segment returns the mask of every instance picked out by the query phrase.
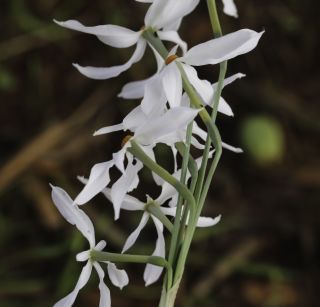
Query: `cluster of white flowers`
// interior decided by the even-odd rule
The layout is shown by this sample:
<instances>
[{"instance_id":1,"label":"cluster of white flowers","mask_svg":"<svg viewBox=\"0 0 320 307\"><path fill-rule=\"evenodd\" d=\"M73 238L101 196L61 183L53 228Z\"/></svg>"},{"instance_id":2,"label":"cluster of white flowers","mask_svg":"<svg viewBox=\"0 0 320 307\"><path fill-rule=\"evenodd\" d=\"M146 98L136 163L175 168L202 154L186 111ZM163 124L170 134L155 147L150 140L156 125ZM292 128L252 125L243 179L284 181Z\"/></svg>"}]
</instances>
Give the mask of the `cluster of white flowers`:
<instances>
[{"instance_id":1,"label":"cluster of white flowers","mask_svg":"<svg viewBox=\"0 0 320 307\"><path fill-rule=\"evenodd\" d=\"M103 193L113 205L115 221L119 218L121 210L142 211L141 221L125 242L122 253L131 248L150 218L154 223L158 236L152 256L166 257L165 242L163 227L169 227L148 209L152 205L157 207L165 217L175 217L178 194L175 188L153 172L154 182L161 187L161 194L154 200L147 196L145 201L141 201L128 194L139 186L139 173L144 166L129 150L133 141L140 146L150 159L156 162L154 148L159 143L167 144L172 150L175 164L172 176L179 180L181 172L176 159L177 151L175 146L176 142L185 142L187 127L197 116L200 110L191 107L189 97L183 90L181 68L191 84L203 101L203 106L213 107L213 99L217 85L199 78L195 67L220 63L250 51L255 48L262 34L248 29L244 29L203 43L189 49L177 32L183 18L197 7L199 0L135 0L139 2L151 3L144 20L144 26L137 32L115 25L103 25L88 27L75 20L71 20L63 22L55 21L59 26L94 35L104 44L117 48L125 48L136 45L133 55L125 64L112 67L84 67L77 64L73 64L83 75L95 79L107 79L115 77L127 70L135 63L141 60L147 47L151 48L157 61L157 72L148 79L129 83L124 86L118 96L125 99L141 99L141 103L132 110L119 124L98 129L94 135L101 135L119 130L130 131L130 136L124 140L121 150L113 154L111 160L94 165L87 179L83 177L78 178L85 186L73 201L63 189L52 186L52 198L57 208L68 222L76 226L90 244L90 249L77 255L77 261L87 261L73 291L54 306L63 307L72 306L80 289L86 285L94 266L100 280L100 306L110 306L111 302L109 289L104 282L104 272L100 264L91 257L92 251L102 251L106 244L103 240L96 244L93 224L87 215L78 207L87 203L99 193ZM107 262L107 269L111 282L120 288L126 286L129 280L125 270L119 270L112 262ZM144 35L149 29L159 40L171 42L174 46L165 59ZM203 141L207 139L207 133L194 122L192 132L191 145L198 149L204 149ZM147 263L143 277L147 286L158 280L162 272L162 267ZM219 222L220 216L214 218L200 217L196 226L201 227L213 226ZM232 108L221 96L218 107L218 111L228 116L233 116ZM237 10L232 0L223 0L224 12L237 18ZM112 184L109 172L114 167L120 171L120 177ZM245 75L239 73L224 80L224 86ZM223 147L236 152L242 150L223 143ZM196 165L200 168L201 156L196 161ZM188 171L187 180L192 175Z\"/></svg>"}]
</instances>

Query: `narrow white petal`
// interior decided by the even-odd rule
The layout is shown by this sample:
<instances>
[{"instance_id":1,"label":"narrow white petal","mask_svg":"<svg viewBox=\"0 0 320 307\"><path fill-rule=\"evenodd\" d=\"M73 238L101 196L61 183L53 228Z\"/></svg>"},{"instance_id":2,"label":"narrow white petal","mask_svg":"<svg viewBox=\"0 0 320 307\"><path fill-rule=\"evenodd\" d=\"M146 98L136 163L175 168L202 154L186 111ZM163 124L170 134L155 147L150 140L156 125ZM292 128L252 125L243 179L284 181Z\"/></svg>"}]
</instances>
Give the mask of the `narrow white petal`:
<instances>
[{"instance_id":1,"label":"narrow white petal","mask_svg":"<svg viewBox=\"0 0 320 307\"><path fill-rule=\"evenodd\" d=\"M139 105L135 108L124 118L123 123L124 127L126 130L130 130L134 132L136 129L147 121L147 117L145 113L142 110L142 109L141 105Z\"/></svg>"},{"instance_id":2,"label":"narrow white petal","mask_svg":"<svg viewBox=\"0 0 320 307\"><path fill-rule=\"evenodd\" d=\"M240 30L206 42L198 45L190 49L180 60L190 65L197 66L212 64L216 64L226 60L228 60L251 51L257 46L259 40L264 32L259 33L252 30L246 29Z\"/></svg>"},{"instance_id":3,"label":"narrow white petal","mask_svg":"<svg viewBox=\"0 0 320 307\"><path fill-rule=\"evenodd\" d=\"M79 205L82 205L86 203L99 193L109 184L110 180L109 172L110 168L114 165L114 161L106 161L108 162L99 163L93 166L91 170L88 182L83 189L75 199L75 203Z\"/></svg>"},{"instance_id":4,"label":"narrow white petal","mask_svg":"<svg viewBox=\"0 0 320 307\"><path fill-rule=\"evenodd\" d=\"M182 64L184 70L188 78L188 79L193 86L204 102L204 103L209 104L212 100L214 91L212 86L210 82L206 80L201 80L198 76L197 71L191 66L186 64Z\"/></svg>"},{"instance_id":5,"label":"narrow white petal","mask_svg":"<svg viewBox=\"0 0 320 307\"><path fill-rule=\"evenodd\" d=\"M93 262L93 266L94 266L99 277L99 284L100 296L99 307L111 307L111 300L110 291L109 289L104 282L104 278L105 274L103 270L98 262Z\"/></svg>"},{"instance_id":6,"label":"narrow white petal","mask_svg":"<svg viewBox=\"0 0 320 307\"><path fill-rule=\"evenodd\" d=\"M143 80L131 82L127 83L122 89L118 96L119 97L126 99L136 99L143 98L144 94L145 86L150 82L157 76L155 75L154 75L149 78Z\"/></svg>"},{"instance_id":7,"label":"narrow white petal","mask_svg":"<svg viewBox=\"0 0 320 307\"><path fill-rule=\"evenodd\" d=\"M154 55L156 60L157 66L157 73L161 71L161 70L164 66L165 65L165 61L155 48L151 45L153 44L148 43L149 46L153 52Z\"/></svg>"},{"instance_id":8,"label":"narrow white petal","mask_svg":"<svg viewBox=\"0 0 320 307\"><path fill-rule=\"evenodd\" d=\"M163 224L156 218L152 216L152 218L156 227L158 238L157 237L156 247L152 255L153 256L157 256L165 258L165 241L163 233ZM163 267L158 266L150 264L147 264L144 272L144 276L145 286L148 286L153 283L157 281L160 277L163 270Z\"/></svg>"},{"instance_id":9,"label":"narrow white petal","mask_svg":"<svg viewBox=\"0 0 320 307\"><path fill-rule=\"evenodd\" d=\"M94 132L93 136L102 135L102 134L106 134L117 131L124 130L124 125L122 124L116 124L118 125L109 126L101 128L98 130Z\"/></svg>"},{"instance_id":10,"label":"narrow white petal","mask_svg":"<svg viewBox=\"0 0 320 307\"><path fill-rule=\"evenodd\" d=\"M86 265L83 268L77 283L73 291L66 296L55 304L54 307L68 307L72 306L79 292L87 283L90 277L92 270L92 265L89 260Z\"/></svg>"},{"instance_id":11,"label":"narrow white petal","mask_svg":"<svg viewBox=\"0 0 320 307\"><path fill-rule=\"evenodd\" d=\"M148 116L155 116L163 113L167 100L161 86L161 79L159 78L155 78L145 86L144 98L142 99L141 106L143 112Z\"/></svg>"},{"instance_id":12,"label":"narrow white petal","mask_svg":"<svg viewBox=\"0 0 320 307\"><path fill-rule=\"evenodd\" d=\"M62 189L58 187L52 186L52 193L51 193L53 201L58 210L69 223L76 226L77 228L89 242L91 249L95 244L95 234L93 225L89 217L80 209L73 202L69 195Z\"/></svg>"},{"instance_id":13,"label":"narrow white petal","mask_svg":"<svg viewBox=\"0 0 320 307\"><path fill-rule=\"evenodd\" d=\"M200 0L154 0L147 13L145 17L145 25L155 27L156 29L160 29L167 26L171 24L192 12L198 4Z\"/></svg>"},{"instance_id":14,"label":"narrow white petal","mask_svg":"<svg viewBox=\"0 0 320 307\"><path fill-rule=\"evenodd\" d=\"M195 118L199 111L200 110L193 109L186 107L175 107L177 108L170 109L163 115L149 121L142 126L137 129L135 135L135 139L139 141L139 143L145 145L154 144L161 139L161 143L165 141L166 136L170 136L170 134L178 132L185 129L188 124Z\"/></svg>"},{"instance_id":15,"label":"narrow white petal","mask_svg":"<svg viewBox=\"0 0 320 307\"><path fill-rule=\"evenodd\" d=\"M144 212L141 220L138 226L129 236L126 241L122 250L122 253L126 252L129 249L133 246L140 234L142 230L146 225L149 219L149 214L145 212Z\"/></svg>"},{"instance_id":16,"label":"narrow white petal","mask_svg":"<svg viewBox=\"0 0 320 307\"><path fill-rule=\"evenodd\" d=\"M150 146L143 146L143 149L144 151L148 156L150 158L154 161L156 162L156 158L154 152L154 146L152 145ZM159 176L156 173L152 172L152 175L155 182L159 186L163 184L164 180Z\"/></svg>"},{"instance_id":17,"label":"narrow white petal","mask_svg":"<svg viewBox=\"0 0 320 307\"><path fill-rule=\"evenodd\" d=\"M158 36L161 40L168 41L172 42L180 47L184 55L187 51L187 44L180 38L179 34L175 31L159 31L157 32Z\"/></svg>"},{"instance_id":18,"label":"narrow white petal","mask_svg":"<svg viewBox=\"0 0 320 307\"><path fill-rule=\"evenodd\" d=\"M175 63L173 62L165 67L162 74L162 82L164 91L171 108L177 107L180 106L181 101L182 97L182 81L180 73Z\"/></svg>"},{"instance_id":19,"label":"narrow white petal","mask_svg":"<svg viewBox=\"0 0 320 307\"><path fill-rule=\"evenodd\" d=\"M122 202L121 209L124 209L130 211L140 211L144 210L144 203L143 203L139 200L133 196L126 194ZM111 196L111 189L109 188L105 188L102 192L106 197L110 201L112 201Z\"/></svg>"},{"instance_id":20,"label":"narrow white petal","mask_svg":"<svg viewBox=\"0 0 320 307\"><path fill-rule=\"evenodd\" d=\"M178 31L178 29L179 29L183 18L179 18L172 22L165 25L163 28L164 31Z\"/></svg>"},{"instance_id":21,"label":"narrow white petal","mask_svg":"<svg viewBox=\"0 0 320 307\"><path fill-rule=\"evenodd\" d=\"M219 223L221 219L221 215L218 216L214 218L206 217L199 217L197 224L197 227L210 227L215 225Z\"/></svg>"},{"instance_id":22,"label":"narrow white petal","mask_svg":"<svg viewBox=\"0 0 320 307\"><path fill-rule=\"evenodd\" d=\"M234 116L234 114L230 106L225 100L223 97L220 97L219 101L218 110L219 112L228 116Z\"/></svg>"},{"instance_id":23,"label":"narrow white petal","mask_svg":"<svg viewBox=\"0 0 320 307\"><path fill-rule=\"evenodd\" d=\"M122 288L126 286L129 282L129 279L127 274L125 270L121 270L117 268L115 264L109 262L107 268L109 277L111 281L115 286L120 288L122 291Z\"/></svg>"},{"instance_id":24,"label":"narrow white petal","mask_svg":"<svg viewBox=\"0 0 320 307\"><path fill-rule=\"evenodd\" d=\"M238 14L236 4L235 6L234 0L222 0L224 6L223 10L225 14L233 17L238 18Z\"/></svg>"},{"instance_id":25,"label":"narrow white petal","mask_svg":"<svg viewBox=\"0 0 320 307\"><path fill-rule=\"evenodd\" d=\"M63 27L70 29L97 36L102 42L110 46L118 48L124 48L129 47L136 44L142 32L135 32L129 29L116 25L110 25L88 26L88 27L75 20L70 20L61 22L54 20L57 24Z\"/></svg>"},{"instance_id":26,"label":"narrow white petal","mask_svg":"<svg viewBox=\"0 0 320 307\"><path fill-rule=\"evenodd\" d=\"M243 150L241 148L232 146L223 142L222 143L222 147L236 153L243 153Z\"/></svg>"},{"instance_id":27,"label":"narrow white petal","mask_svg":"<svg viewBox=\"0 0 320 307\"><path fill-rule=\"evenodd\" d=\"M125 172L124 167L124 162L126 155L127 146L125 145L117 152L112 154L114 165L123 173Z\"/></svg>"},{"instance_id":28,"label":"narrow white petal","mask_svg":"<svg viewBox=\"0 0 320 307\"><path fill-rule=\"evenodd\" d=\"M90 251L89 250L81 252L76 255L76 259L79 263L80 262L88 261L88 260L90 257Z\"/></svg>"},{"instance_id":29,"label":"narrow white petal","mask_svg":"<svg viewBox=\"0 0 320 307\"><path fill-rule=\"evenodd\" d=\"M143 164L138 161L133 165L132 163L128 164L128 165L125 172L113 185L111 189L111 197L114 208L115 216L115 221L119 218L121 206L125 196L127 192L129 192L136 188L139 182L138 173L142 168Z\"/></svg>"},{"instance_id":30,"label":"narrow white petal","mask_svg":"<svg viewBox=\"0 0 320 307\"><path fill-rule=\"evenodd\" d=\"M176 216L176 212L177 208L175 207L164 207L160 206L160 210L166 215L174 217Z\"/></svg>"},{"instance_id":31,"label":"narrow white petal","mask_svg":"<svg viewBox=\"0 0 320 307\"><path fill-rule=\"evenodd\" d=\"M99 80L103 80L108 79L119 76L121 73L127 70L135 63L139 61L142 57L144 53L146 48L146 44L145 40L141 39L140 39L137 44L135 51L129 61L122 65L119 65L111 67L93 67L91 66L83 67L78 64L73 64L74 67L77 68L80 73L89 78Z\"/></svg>"},{"instance_id":32,"label":"narrow white petal","mask_svg":"<svg viewBox=\"0 0 320 307\"><path fill-rule=\"evenodd\" d=\"M101 251L105 248L107 244L105 240L100 240L102 241L99 241L97 245L96 245L94 249L97 251Z\"/></svg>"},{"instance_id":33,"label":"narrow white petal","mask_svg":"<svg viewBox=\"0 0 320 307\"><path fill-rule=\"evenodd\" d=\"M233 75L232 75L224 80L223 83L223 88L228 85L232 83L238 79L240 79L246 76L245 74L241 73L237 73ZM216 90L218 85L218 82L214 83L213 86L214 90Z\"/></svg>"}]
</instances>

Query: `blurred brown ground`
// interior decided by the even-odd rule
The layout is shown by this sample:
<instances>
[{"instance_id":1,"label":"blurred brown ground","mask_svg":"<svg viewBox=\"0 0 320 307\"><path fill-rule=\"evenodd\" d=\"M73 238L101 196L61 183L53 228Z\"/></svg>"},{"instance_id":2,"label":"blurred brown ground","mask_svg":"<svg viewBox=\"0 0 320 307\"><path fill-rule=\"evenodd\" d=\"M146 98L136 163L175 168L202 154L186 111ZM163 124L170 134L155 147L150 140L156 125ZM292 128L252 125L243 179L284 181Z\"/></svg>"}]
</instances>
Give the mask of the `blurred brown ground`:
<instances>
[{"instance_id":1,"label":"blurred brown ground","mask_svg":"<svg viewBox=\"0 0 320 307\"><path fill-rule=\"evenodd\" d=\"M320 166L319 79L318 67L319 47L319 1L275 0L267 1L237 0L240 18L236 20L221 14L221 21L225 33L246 27L259 31L266 30L260 45L254 52L230 61L228 75L238 72L246 73L247 77L227 87L223 94L232 107L235 114L234 118L219 117L218 124L225 141L244 148L245 154L238 155L225 151L213 183L205 211L208 216L223 215L223 221L213 229L198 231L176 306L207 306L232 307L251 306L286 307L293 306L314 307L319 305ZM117 133L98 138L90 136L95 129L116 123L138 102L122 101L115 97L125 82L141 79L150 75L154 69L153 57L148 52L143 61L116 79L98 82L81 76L70 64L76 62L86 65L109 66L125 62L132 50L118 50L104 45L91 36L62 29L53 24L52 20L78 19L87 24L117 24L138 30L141 26L146 5L127 0L90 1L80 0L12 0L0 2L0 149L0 307L34 306L50 306L73 288L81 267L74 259L75 254L86 247L86 243L57 213L51 202L48 182L60 185L74 197L81 188L75 177L89 172L92 165L110 158L113 151L118 150L123 134ZM119 251L127 235L135 226L139 216L123 214L119 222L113 223L111 205L99 195L92 206L87 207L90 216L97 220L97 239L106 239L110 250ZM161 284L144 289L142 277L143 266L125 266L130 274L131 285L121 292L111 286L113 306L156 306ZM204 0L202 5L184 21L181 35L191 46L211 38L211 30ZM97 306L99 297L95 277L77 299L76 306ZM150 252L156 235L146 233L135 252ZM200 75L214 81L217 75L217 67L206 67L200 70ZM144 190L150 194L157 194L147 176ZM167 156L164 150L162 161L166 162Z\"/></svg>"}]
</instances>

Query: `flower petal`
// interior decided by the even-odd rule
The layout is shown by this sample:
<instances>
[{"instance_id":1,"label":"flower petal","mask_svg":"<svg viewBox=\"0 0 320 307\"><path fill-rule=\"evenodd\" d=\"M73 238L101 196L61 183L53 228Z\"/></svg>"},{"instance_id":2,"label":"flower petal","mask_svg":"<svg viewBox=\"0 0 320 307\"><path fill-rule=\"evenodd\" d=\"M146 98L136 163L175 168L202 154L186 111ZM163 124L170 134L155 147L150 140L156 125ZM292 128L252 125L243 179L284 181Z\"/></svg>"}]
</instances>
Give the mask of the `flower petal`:
<instances>
[{"instance_id":1,"label":"flower petal","mask_svg":"<svg viewBox=\"0 0 320 307\"><path fill-rule=\"evenodd\" d=\"M143 211L144 209L144 203L134 197L127 194L124 198L122 202L121 209L124 209L130 211ZM109 188L105 188L102 192L106 197L110 202L111 200L111 189Z\"/></svg>"},{"instance_id":2,"label":"flower petal","mask_svg":"<svg viewBox=\"0 0 320 307\"><path fill-rule=\"evenodd\" d=\"M61 22L54 20L55 23L63 27L70 29L97 36L102 42L110 46L118 48L126 48L136 44L139 39L141 35L141 32L135 32L129 29L116 25L109 25L89 26L85 26L76 20L70 20Z\"/></svg>"},{"instance_id":3,"label":"flower petal","mask_svg":"<svg viewBox=\"0 0 320 307\"><path fill-rule=\"evenodd\" d=\"M140 222L138 226L129 236L126 241L122 250L122 253L126 252L129 249L133 246L140 234L142 230L146 225L149 219L149 214L145 212L144 212Z\"/></svg>"},{"instance_id":4,"label":"flower petal","mask_svg":"<svg viewBox=\"0 0 320 307\"><path fill-rule=\"evenodd\" d=\"M121 206L125 196L127 192L129 192L136 188L139 182L138 173L142 168L143 164L137 160L136 164L128 163L128 165L125 172L113 185L111 189L111 197L114 208L115 214L115 221L119 218Z\"/></svg>"},{"instance_id":5,"label":"flower petal","mask_svg":"<svg viewBox=\"0 0 320 307\"><path fill-rule=\"evenodd\" d=\"M252 30L247 29L243 29L206 42L201 44L197 45L189 50L180 60L190 65L197 66L212 64L216 64L233 58L251 51L257 46L259 40L264 32L265 31L258 33Z\"/></svg>"},{"instance_id":6,"label":"flower petal","mask_svg":"<svg viewBox=\"0 0 320 307\"><path fill-rule=\"evenodd\" d=\"M210 82L206 80L201 80L198 76L197 72L192 66L185 64L182 63L183 68L190 82L202 99L206 104L210 104L208 103L213 99L213 95L214 91L212 86Z\"/></svg>"},{"instance_id":7,"label":"flower petal","mask_svg":"<svg viewBox=\"0 0 320 307\"><path fill-rule=\"evenodd\" d=\"M142 111L148 116L154 116L162 114L166 104L167 100L165 95L162 89L161 83L161 79L159 78L155 78L145 86L144 98L142 99L141 106Z\"/></svg>"},{"instance_id":8,"label":"flower petal","mask_svg":"<svg viewBox=\"0 0 320 307\"><path fill-rule=\"evenodd\" d=\"M157 256L165 258L165 241L163 233L163 224L156 218L152 216L151 216L153 220L156 227L158 238L157 237L156 247L152 255L153 256ZM147 264L144 272L144 276L145 286L149 286L151 284L155 282L159 279L161 274L163 270L163 267L150 264Z\"/></svg>"},{"instance_id":9,"label":"flower petal","mask_svg":"<svg viewBox=\"0 0 320 307\"><path fill-rule=\"evenodd\" d=\"M51 195L54 203L57 208L64 218L71 224L76 226L77 228L89 242L91 248L93 248L95 244L95 234L93 225L89 217L80 209L79 209L77 205L73 204L73 202L69 195L62 189L58 187L51 185L52 191Z\"/></svg>"},{"instance_id":10,"label":"flower petal","mask_svg":"<svg viewBox=\"0 0 320 307\"><path fill-rule=\"evenodd\" d=\"M170 138L172 133L177 133L182 130L186 128L190 121L191 121L195 118L199 111L199 109L194 109L186 107L175 107L177 108L170 109L163 115L156 118L152 119L136 130L134 138L142 145L147 145L154 144L161 140L161 142L165 143L167 135Z\"/></svg>"},{"instance_id":11,"label":"flower petal","mask_svg":"<svg viewBox=\"0 0 320 307\"><path fill-rule=\"evenodd\" d=\"M106 134L117 131L124 130L124 125L122 124L116 124L118 125L114 125L101 128L98 130L94 132L93 136L102 135L102 134Z\"/></svg>"},{"instance_id":12,"label":"flower petal","mask_svg":"<svg viewBox=\"0 0 320 307\"><path fill-rule=\"evenodd\" d=\"M73 65L80 73L89 78L99 80L103 80L108 79L119 76L121 73L127 70L135 63L141 60L146 48L146 44L145 40L141 39L140 39L137 44L135 51L129 61L122 65L119 65L111 67L93 67L91 66L83 67L78 64L73 64Z\"/></svg>"},{"instance_id":13,"label":"flower petal","mask_svg":"<svg viewBox=\"0 0 320 307\"><path fill-rule=\"evenodd\" d=\"M243 150L241 148L232 146L232 145L227 144L223 142L222 143L222 147L233 152L238 153L243 153Z\"/></svg>"},{"instance_id":14,"label":"flower petal","mask_svg":"<svg viewBox=\"0 0 320 307\"><path fill-rule=\"evenodd\" d=\"M122 288L126 286L129 282L129 279L127 274L125 270L121 270L117 268L115 264L109 262L107 268L109 277L113 285L114 285L122 290Z\"/></svg>"},{"instance_id":15,"label":"flower petal","mask_svg":"<svg viewBox=\"0 0 320 307\"><path fill-rule=\"evenodd\" d=\"M182 95L182 81L180 73L175 63L174 62L166 66L162 72L162 82L164 91L171 108L177 107L180 106Z\"/></svg>"},{"instance_id":16,"label":"flower petal","mask_svg":"<svg viewBox=\"0 0 320 307\"><path fill-rule=\"evenodd\" d=\"M119 97L126 99L136 99L143 98L144 94L145 86L150 82L157 76L155 75L154 75L149 78L143 80L131 82L127 83L122 89L118 96Z\"/></svg>"},{"instance_id":17,"label":"flower petal","mask_svg":"<svg viewBox=\"0 0 320 307\"><path fill-rule=\"evenodd\" d=\"M123 125L126 130L130 130L133 132L140 126L146 122L147 121L147 117L145 113L142 110L142 109L141 105L139 105L135 108L125 117L123 121Z\"/></svg>"},{"instance_id":18,"label":"flower petal","mask_svg":"<svg viewBox=\"0 0 320 307\"><path fill-rule=\"evenodd\" d=\"M228 85L232 83L238 79L240 79L246 76L245 74L241 73L237 73L233 75L232 75L224 80L223 84L223 88ZM217 82L213 84L214 91L215 90L217 90L218 82Z\"/></svg>"},{"instance_id":19,"label":"flower petal","mask_svg":"<svg viewBox=\"0 0 320 307\"><path fill-rule=\"evenodd\" d=\"M238 14L236 4L235 6L234 0L222 0L224 6L223 11L225 14L233 17L238 18Z\"/></svg>"},{"instance_id":20,"label":"flower petal","mask_svg":"<svg viewBox=\"0 0 320 307\"><path fill-rule=\"evenodd\" d=\"M114 165L114 161L109 161L100 163L94 165L92 169L91 170L88 182L83 189L76 198L75 201L76 204L81 205L85 204L100 192L109 184L110 180L109 172L110 168Z\"/></svg>"},{"instance_id":21,"label":"flower petal","mask_svg":"<svg viewBox=\"0 0 320 307\"><path fill-rule=\"evenodd\" d=\"M157 29L160 29L169 25L192 12L198 4L200 0L154 0L147 13L145 17L145 25L153 27Z\"/></svg>"},{"instance_id":22,"label":"flower petal","mask_svg":"<svg viewBox=\"0 0 320 307\"><path fill-rule=\"evenodd\" d=\"M80 275L77 283L73 291L66 296L55 304L54 307L68 307L72 306L79 292L87 283L90 277L92 270L92 265L89 260L85 266L84 266Z\"/></svg>"},{"instance_id":23,"label":"flower petal","mask_svg":"<svg viewBox=\"0 0 320 307\"><path fill-rule=\"evenodd\" d=\"M199 217L197 224L197 227L201 227L199 228L206 227L210 227L215 225L219 223L221 219L221 215L218 216L214 218L208 217Z\"/></svg>"},{"instance_id":24,"label":"flower petal","mask_svg":"<svg viewBox=\"0 0 320 307\"><path fill-rule=\"evenodd\" d=\"M100 296L99 307L111 307L111 300L110 291L109 289L104 282L104 278L105 274L103 270L98 262L93 262L93 266L94 266L99 277L99 284Z\"/></svg>"},{"instance_id":25,"label":"flower petal","mask_svg":"<svg viewBox=\"0 0 320 307\"><path fill-rule=\"evenodd\" d=\"M187 51L187 44L180 38L179 34L175 31L157 31L157 34L160 39L165 41L169 41L172 42L180 47L184 55Z\"/></svg>"}]
</instances>

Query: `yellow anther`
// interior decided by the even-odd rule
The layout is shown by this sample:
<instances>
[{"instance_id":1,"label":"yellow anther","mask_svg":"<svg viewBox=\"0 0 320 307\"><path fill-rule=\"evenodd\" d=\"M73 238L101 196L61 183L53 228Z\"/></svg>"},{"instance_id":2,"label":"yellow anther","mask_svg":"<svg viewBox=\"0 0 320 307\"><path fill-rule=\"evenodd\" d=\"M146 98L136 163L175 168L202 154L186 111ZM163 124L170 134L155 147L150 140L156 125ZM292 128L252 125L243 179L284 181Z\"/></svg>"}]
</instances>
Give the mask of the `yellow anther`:
<instances>
[{"instance_id":1,"label":"yellow anther","mask_svg":"<svg viewBox=\"0 0 320 307\"><path fill-rule=\"evenodd\" d=\"M124 137L121 143L121 147L123 148L126 144L133 136L134 135L128 135Z\"/></svg>"},{"instance_id":2,"label":"yellow anther","mask_svg":"<svg viewBox=\"0 0 320 307\"><path fill-rule=\"evenodd\" d=\"M174 54L175 55L171 55L166 58L165 63L167 65L168 65L172 62L175 61L178 57L178 56Z\"/></svg>"}]
</instances>

